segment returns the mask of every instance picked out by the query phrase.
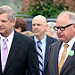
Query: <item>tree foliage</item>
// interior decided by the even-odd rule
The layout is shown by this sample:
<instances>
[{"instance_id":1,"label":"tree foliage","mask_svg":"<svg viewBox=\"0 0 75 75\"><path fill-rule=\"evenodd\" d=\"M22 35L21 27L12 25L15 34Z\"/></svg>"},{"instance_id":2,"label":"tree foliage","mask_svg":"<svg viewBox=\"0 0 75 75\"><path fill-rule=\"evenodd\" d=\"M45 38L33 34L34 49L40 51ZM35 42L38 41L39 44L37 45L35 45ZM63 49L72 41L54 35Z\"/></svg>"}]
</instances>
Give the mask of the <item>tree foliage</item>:
<instances>
[{"instance_id":1,"label":"tree foliage","mask_svg":"<svg viewBox=\"0 0 75 75\"><path fill-rule=\"evenodd\" d=\"M28 10L27 14L30 15L34 16L38 15L42 15L46 17L54 18L57 17L60 12L66 9L67 11L68 9L68 7L63 4L65 3L58 4L60 3L54 3L49 0L39 0L41 1L37 0L36 4L35 2L29 6L31 7L28 8Z\"/></svg>"}]
</instances>

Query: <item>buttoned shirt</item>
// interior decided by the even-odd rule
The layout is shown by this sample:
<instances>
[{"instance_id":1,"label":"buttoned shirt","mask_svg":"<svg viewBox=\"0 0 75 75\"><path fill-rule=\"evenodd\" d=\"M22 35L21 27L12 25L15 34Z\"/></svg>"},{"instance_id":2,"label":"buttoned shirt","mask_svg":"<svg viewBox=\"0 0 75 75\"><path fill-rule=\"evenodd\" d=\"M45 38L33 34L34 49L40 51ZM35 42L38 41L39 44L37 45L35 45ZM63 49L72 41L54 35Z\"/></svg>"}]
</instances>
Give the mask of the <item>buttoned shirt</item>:
<instances>
[{"instance_id":1,"label":"buttoned shirt","mask_svg":"<svg viewBox=\"0 0 75 75\"><path fill-rule=\"evenodd\" d=\"M6 44L7 44L8 50L8 55L12 44L12 43L14 35L14 29L13 32L7 37L6 37L8 40ZM1 51L2 49L2 42L5 37L4 37L0 35L1 37Z\"/></svg>"},{"instance_id":2,"label":"buttoned shirt","mask_svg":"<svg viewBox=\"0 0 75 75\"><path fill-rule=\"evenodd\" d=\"M42 42L41 47L43 54L43 69L44 67L44 63L45 57L46 45L46 41L47 35L45 35L45 37L41 40L40 41ZM36 43L36 50L37 48L37 41L39 41L36 37L35 35L34 38L34 39Z\"/></svg>"},{"instance_id":3,"label":"buttoned shirt","mask_svg":"<svg viewBox=\"0 0 75 75\"><path fill-rule=\"evenodd\" d=\"M58 66L61 58L61 56L64 50L64 44L68 44L69 45L67 49L67 52L65 60L66 60L70 52L75 41L75 37L74 37L67 43L63 42L60 49L59 53L58 62Z\"/></svg>"}]
</instances>

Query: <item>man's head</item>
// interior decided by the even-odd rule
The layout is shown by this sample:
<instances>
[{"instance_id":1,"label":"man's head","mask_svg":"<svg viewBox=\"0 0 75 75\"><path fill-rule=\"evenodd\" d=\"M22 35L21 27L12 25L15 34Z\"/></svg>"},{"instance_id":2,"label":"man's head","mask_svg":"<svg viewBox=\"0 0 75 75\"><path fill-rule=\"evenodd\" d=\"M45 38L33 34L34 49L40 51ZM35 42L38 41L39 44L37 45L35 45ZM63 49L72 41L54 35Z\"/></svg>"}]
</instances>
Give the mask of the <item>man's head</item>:
<instances>
[{"instance_id":1,"label":"man's head","mask_svg":"<svg viewBox=\"0 0 75 75\"><path fill-rule=\"evenodd\" d=\"M16 14L14 10L10 7L6 5L2 6L0 8L0 15L4 13L8 13L8 18L11 22L16 18Z\"/></svg>"},{"instance_id":2,"label":"man's head","mask_svg":"<svg viewBox=\"0 0 75 75\"><path fill-rule=\"evenodd\" d=\"M48 23L48 27L46 29L46 34L53 37L58 38L56 32L53 28L55 25L56 27L56 23L54 22L48 22L47 25Z\"/></svg>"},{"instance_id":3,"label":"man's head","mask_svg":"<svg viewBox=\"0 0 75 75\"><path fill-rule=\"evenodd\" d=\"M5 37L9 36L12 32L13 30L13 28L15 24L16 18L15 20L16 16L16 15L14 11L11 7L5 5L5 6L0 7L0 34Z\"/></svg>"},{"instance_id":4,"label":"man's head","mask_svg":"<svg viewBox=\"0 0 75 75\"><path fill-rule=\"evenodd\" d=\"M75 36L75 13L70 12L66 11L63 12L59 14L57 19L56 24L55 30L57 30L57 34L59 39L62 41L67 43L68 42Z\"/></svg>"},{"instance_id":5,"label":"man's head","mask_svg":"<svg viewBox=\"0 0 75 75\"><path fill-rule=\"evenodd\" d=\"M25 19L20 17L17 17L16 20L15 27L14 25L15 30L19 32L23 32L27 30L27 23Z\"/></svg>"},{"instance_id":6,"label":"man's head","mask_svg":"<svg viewBox=\"0 0 75 75\"><path fill-rule=\"evenodd\" d=\"M46 18L44 16L38 15L39 16L35 16L32 21L32 27L34 35L38 38L37 39L41 40L42 39L45 37L46 28L47 22Z\"/></svg>"}]
</instances>

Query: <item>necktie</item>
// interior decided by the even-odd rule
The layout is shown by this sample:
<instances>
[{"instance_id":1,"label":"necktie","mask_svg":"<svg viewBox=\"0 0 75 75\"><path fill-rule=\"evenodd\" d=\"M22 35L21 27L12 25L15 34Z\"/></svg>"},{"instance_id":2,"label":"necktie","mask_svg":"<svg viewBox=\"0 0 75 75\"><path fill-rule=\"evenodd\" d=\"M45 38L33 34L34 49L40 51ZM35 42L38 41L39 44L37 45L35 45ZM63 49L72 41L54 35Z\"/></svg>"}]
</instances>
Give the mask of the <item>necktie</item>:
<instances>
[{"instance_id":1,"label":"necktie","mask_svg":"<svg viewBox=\"0 0 75 75\"><path fill-rule=\"evenodd\" d=\"M37 51L39 63L39 67L40 75L43 75L43 54L40 44L42 44L41 40L40 42L39 40L37 43Z\"/></svg>"},{"instance_id":2,"label":"necktie","mask_svg":"<svg viewBox=\"0 0 75 75\"><path fill-rule=\"evenodd\" d=\"M59 71L58 70L58 75L59 75L62 67L65 61L67 51L67 47L70 45L66 44L64 46L64 51L63 52L60 60L58 69Z\"/></svg>"},{"instance_id":3,"label":"necktie","mask_svg":"<svg viewBox=\"0 0 75 75\"><path fill-rule=\"evenodd\" d=\"M2 70L3 72L6 64L8 53L8 48L6 43L8 40L9 39L5 38L4 37L2 45L1 56L2 66Z\"/></svg>"}]
</instances>

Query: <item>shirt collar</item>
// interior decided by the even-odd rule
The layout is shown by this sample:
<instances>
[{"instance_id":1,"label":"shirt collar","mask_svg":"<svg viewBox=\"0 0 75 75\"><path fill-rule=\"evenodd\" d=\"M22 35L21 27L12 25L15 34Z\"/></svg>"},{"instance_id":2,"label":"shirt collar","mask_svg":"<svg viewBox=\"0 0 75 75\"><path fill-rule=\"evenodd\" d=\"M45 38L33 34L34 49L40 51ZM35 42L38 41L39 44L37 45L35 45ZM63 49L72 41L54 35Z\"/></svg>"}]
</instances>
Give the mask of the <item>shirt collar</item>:
<instances>
[{"instance_id":1,"label":"shirt collar","mask_svg":"<svg viewBox=\"0 0 75 75\"><path fill-rule=\"evenodd\" d=\"M42 43L42 45L45 41L47 37L47 35L45 35L45 37L41 40L40 40ZM37 44L37 41L39 41L36 37L35 35L34 38L34 39Z\"/></svg>"},{"instance_id":2,"label":"shirt collar","mask_svg":"<svg viewBox=\"0 0 75 75\"><path fill-rule=\"evenodd\" d=\"M65 44L72 45L73 45L75 41L75 37L74 37L67 43L63 42L62 46L63 45Z\"/></svg>"},{"instance_id":3,"label":"shirt collar","mask_svg":"<svg viewBox=\"0 0 75 75\"><path fill-rule=\"evenodd\" d=\"M14 29L13 32L7 37L5 37L9 40L8 41L13 39L14 33ZM6 38L0 35L2 41L4 38Z\"/></svg>"}]
</instances>

